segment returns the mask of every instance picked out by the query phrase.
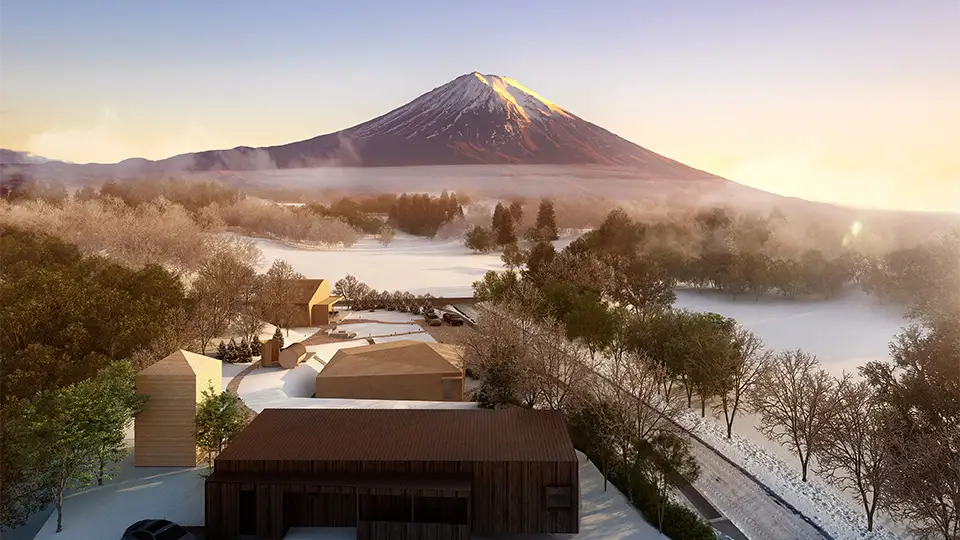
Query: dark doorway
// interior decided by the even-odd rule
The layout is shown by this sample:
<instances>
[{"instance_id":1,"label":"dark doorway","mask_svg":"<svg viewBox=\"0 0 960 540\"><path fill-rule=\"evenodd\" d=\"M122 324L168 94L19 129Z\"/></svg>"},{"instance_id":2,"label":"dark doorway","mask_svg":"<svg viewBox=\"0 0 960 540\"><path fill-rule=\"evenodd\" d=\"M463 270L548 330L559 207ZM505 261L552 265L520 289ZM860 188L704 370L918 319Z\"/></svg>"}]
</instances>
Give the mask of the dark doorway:
<instances>
[{"instance_id":1,"label":"dark doorway","mask_svg":"<svg viewBox=\"0 0 960 540\"><path fill-rule=\"evenodd\" d=\"M288 492L283 494L283 528L285 531L291 527L308 527L313 525L311 517L311 507L312 499L309 495L301 493L292 493Z\"/></svg>"},{"instance_id":2,"label":"dark doorway","mask_svg":"<svg viewBox=\"0 0 960 540\"><path fill-rule=\"evenodd\" d=\"M240 535L248 536L246 535L255 536L257 533L257 525L256 518L257 514L256 501L256 490L240 490L239 495L239 527L238 531Z\"/></svg>"}]
</instances>

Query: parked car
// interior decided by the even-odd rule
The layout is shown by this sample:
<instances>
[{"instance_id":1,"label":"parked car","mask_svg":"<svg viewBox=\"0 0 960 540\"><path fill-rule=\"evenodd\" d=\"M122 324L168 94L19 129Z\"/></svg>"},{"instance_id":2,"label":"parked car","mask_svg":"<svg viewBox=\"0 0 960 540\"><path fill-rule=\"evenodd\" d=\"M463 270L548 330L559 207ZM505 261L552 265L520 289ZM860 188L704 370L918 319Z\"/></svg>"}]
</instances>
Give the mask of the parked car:
<instances>
[{"instance_id":1,"label":"parked car","mask_svg":"<svg viewBox=\"0 0 960 540\"><path fill-rule=\"evenodd\" d=\"M121 540L197 540L194 535L182 527L170 521L162 519L145 519L137 522L128 527L124 533Z\"/></svg>"},{"instance_id":2,"label":"parked car","mask_svg":"<svg viewBox=\"0 0 960 540\"><path fill-rule=\"evenodd\" d=\"M464 324L464 319L458 314L449 312L445 312L442 317L444 321L453 326L458 326Z\"/></svg>"},{"instance_id":3,"label":"parked car","mask_svg":"<svg viewBox=\"0 0 960 540\"><path fill-rule=\"evenodd\" d=\"M427 311L424 315L427 321L430 326L440 326L442 323L441 318L437 315L435 311Z\"/></svg>"}]
</instances>

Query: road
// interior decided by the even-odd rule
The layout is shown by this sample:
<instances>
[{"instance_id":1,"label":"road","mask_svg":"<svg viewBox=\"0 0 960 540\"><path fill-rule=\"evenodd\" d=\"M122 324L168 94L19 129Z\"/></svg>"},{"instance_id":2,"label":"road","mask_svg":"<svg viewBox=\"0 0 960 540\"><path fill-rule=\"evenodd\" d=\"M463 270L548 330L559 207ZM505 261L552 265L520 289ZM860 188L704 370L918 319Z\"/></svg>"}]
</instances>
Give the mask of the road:
<instances>
[{"instance_id":1,"label":"road","mask_svg":"<svg viewBox=\"0 0 960 540\"><path fill-rule=\"evenodd\" d=\"M759 540L766 539L799 540L820 540L824 538L817 530L800 516L782 505L753 480L715 453L712 449L691 437L691 451L701 468L700 476L693 486L724 516L734 523L747 538ZM712 523L720 532L725 532L720 523Z\"/></svg>"}]
</instances>

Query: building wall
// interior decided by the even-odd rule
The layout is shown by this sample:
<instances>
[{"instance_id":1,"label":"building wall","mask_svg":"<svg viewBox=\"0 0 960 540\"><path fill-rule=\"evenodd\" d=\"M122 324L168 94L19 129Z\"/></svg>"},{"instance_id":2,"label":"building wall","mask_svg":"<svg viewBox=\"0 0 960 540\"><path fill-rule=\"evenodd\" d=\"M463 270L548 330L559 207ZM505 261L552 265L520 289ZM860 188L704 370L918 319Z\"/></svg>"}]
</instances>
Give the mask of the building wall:
<instances>
[{"instance_id":1,"label":"building wall","mask_svg":"<svg viewBox=\"0 0 960 540\"><path fill-rule=\"evenodd\" d=\"M449 399L445 399L444 379L451 374L377 375L349 377L325 377L321 375L316 378L316 398L327 398L406 400L431 401L463 401L462 378L459 393L454 387Z\"/></svg>"},{"instance_id":2,"label":"building wall","mask_svg":"<svg viewBox=\"0 0 960 540\"><path fill-rule=\"evenodd\" d=\"M311 320L312 326L321 326L329 324L330 313L332 310L332 305L320 303L321 304L316 304L311 307Z\"/></svg>"},{"instance_id":3,"label":"building wall","mask_svg":"<svg viewBox=\"0 0 960 540\"><path fill-rule=\"evenodd\" d=\"M579 485L578 464L575 460L566 462L304 462L254 461L216 462L216 473L242 472L257 473L299 473L305 476L335 473L350 473L467 474L472 478L471 507L471 533L478 535L546 533L571 534L579 532ZM256 491L258 534L263 538L282 537L282 502L284 492L314 493L329 489L306 483L302 485L271 483L267 475L263 483L252 480L255 476L245 475L244 483L217 480L216 474L206 482L205 511L208 537L212 539L236 536L239 517L237 509L241 489ZM546 488L551 486L566 486L571 488L571 508L560 510L547 510Z\"/></svg>"},{"instance_id":4,"label":"building wall","mask_svg":"<svg viewBox=\"0 0 960 540\"><path fill-rule=\"evenodd\" d=\"M199 403L203 398L203 392L212 386L214 393L219 395L222 391L222 363L216 360L204 358L204 362L197 362L191 365L195 374L196 390L195 403Z\"/></svg>"},{"instance_id":5,"label":"building wall","mask_svg":"<svg viewBox=\"0 0 960 540\"><path fill-rule=\"evenodd\" d=\"M298 328L309 327L312 325L311 316L311 307L307 304L297 304L291 314L290 325L291 328Z\"/></svg>"},{"instance_id":6,"label":"building wall","mask_svg":"<svg viewBox=\"0 0 960 540\"><path fill-rule=\"evenodd\" d=\"M135 419L135 428L134 465L139 466L195 466L198 462L196 449L195 430L196 404L201 385L192 373L188 375L160 375L138 374L136 378L136 387L138 392L149 396L146 410ZM219 377L215 388L220 389ZM205 381L202 387L206 388Z\"/></svg>"}]
</instances>

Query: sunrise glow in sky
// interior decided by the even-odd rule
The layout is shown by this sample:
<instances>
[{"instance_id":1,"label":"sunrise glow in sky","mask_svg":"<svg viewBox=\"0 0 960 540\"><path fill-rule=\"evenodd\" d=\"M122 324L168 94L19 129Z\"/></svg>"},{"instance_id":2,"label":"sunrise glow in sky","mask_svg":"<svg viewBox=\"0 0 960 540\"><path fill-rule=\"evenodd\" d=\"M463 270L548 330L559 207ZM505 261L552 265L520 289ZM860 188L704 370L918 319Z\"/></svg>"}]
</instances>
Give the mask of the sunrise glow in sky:
<instances>
[{"instance_id":1,"label":"sunrise glow in sky","mask_svg":"<svg viewBox=\"0 0 960 540\"><path fill-rule=\"evenodd\" d=\"M960 3L955 0L859 0L790 2L633 0L588 2L564 0L549 3L488 0L482 2L304 1L168 2L4 2L0 9L0 146L76 162L113 162L137 156L155 159L205 149L282 144L346 128L378 116L462 74L476 71L512 77L564 109L649 149L732 180L777 193L856 206L960 211Z\"/></svg>"}]
</instances>

